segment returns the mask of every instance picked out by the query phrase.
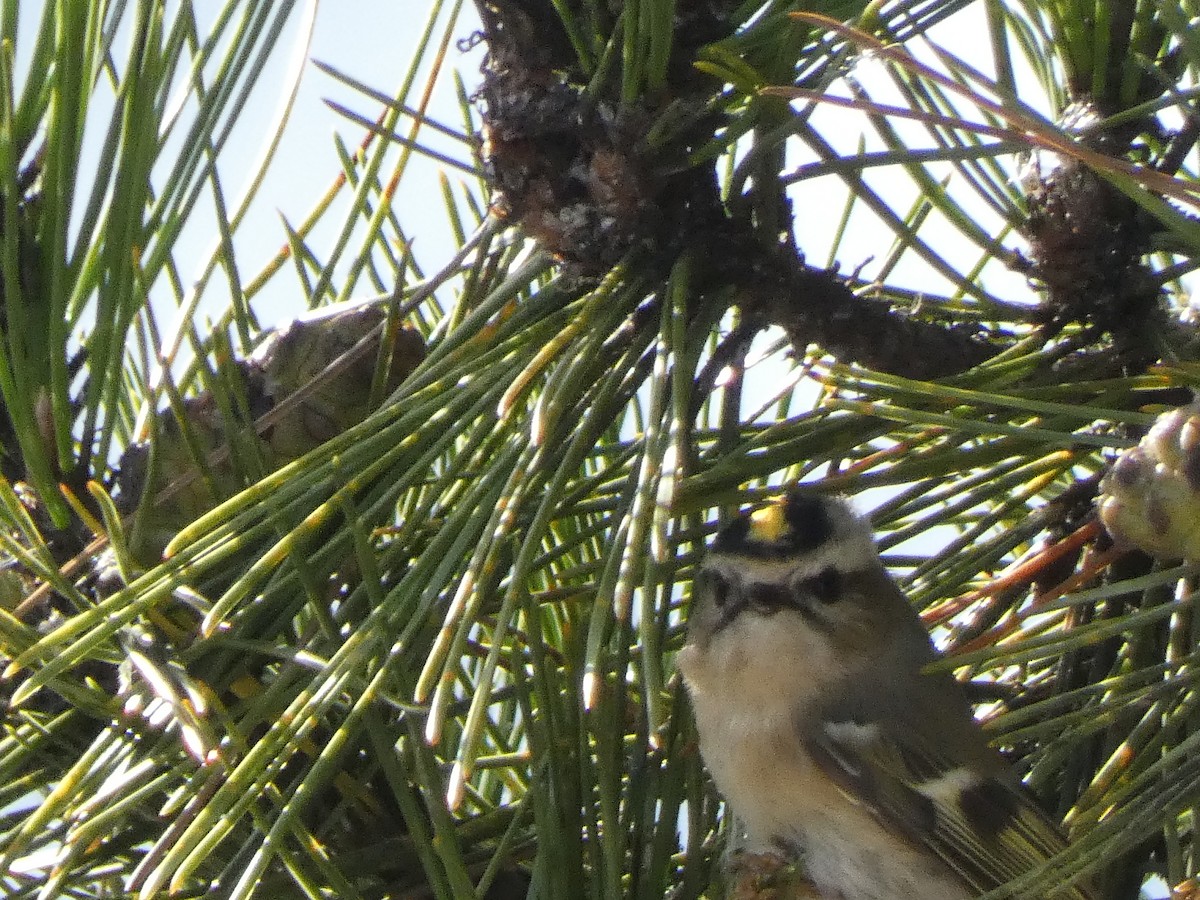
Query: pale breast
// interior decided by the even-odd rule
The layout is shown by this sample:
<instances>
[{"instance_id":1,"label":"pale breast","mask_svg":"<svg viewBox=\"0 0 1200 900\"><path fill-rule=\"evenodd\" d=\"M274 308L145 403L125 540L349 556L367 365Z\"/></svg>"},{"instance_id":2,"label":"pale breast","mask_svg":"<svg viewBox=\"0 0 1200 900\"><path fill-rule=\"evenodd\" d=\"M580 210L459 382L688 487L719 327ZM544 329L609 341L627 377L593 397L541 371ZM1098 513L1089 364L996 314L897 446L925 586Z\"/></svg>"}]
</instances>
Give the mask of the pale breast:
<instances>
[{"instance_id":1,"label":"pale breast","mask_svg":"<svg viewBox=\"0 0 1200 900\"><path fill-rule=\"evenodd\" d=\"M740 835L731 835L733 848L756 852L784 852L799 859L809 880L830 900L904 900L969 900L971 893L943 864L904 838L892 835L862 806L833 784L805 751L793 718L743 695L740 702L726 696L715 678L704 690L692 692L702 754L714 781L740 825Z\"/></svg>"}]
</instances>

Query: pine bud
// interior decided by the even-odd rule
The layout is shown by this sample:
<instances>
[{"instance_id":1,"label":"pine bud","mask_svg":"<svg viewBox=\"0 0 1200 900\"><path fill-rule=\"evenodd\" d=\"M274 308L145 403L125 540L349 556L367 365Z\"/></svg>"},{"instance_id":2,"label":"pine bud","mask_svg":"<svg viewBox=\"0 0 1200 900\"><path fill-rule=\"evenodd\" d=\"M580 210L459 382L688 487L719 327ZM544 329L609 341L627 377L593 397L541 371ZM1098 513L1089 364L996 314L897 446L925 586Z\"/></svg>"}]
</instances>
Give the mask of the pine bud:
<instances>
[{"instance_id":1,"label":"pine bud","mask_svg":"<svg viewBox=\"0 0 1200 900\"><path fill-rule=\"evenodd\" d=\"M1116 542L1136 548L1162 560L1200 560L1200 403L1193 404L1162 414L1139 444L1120 455L1102 482L1099 510L1101 520Z\"/></svg>"}]
</instances>

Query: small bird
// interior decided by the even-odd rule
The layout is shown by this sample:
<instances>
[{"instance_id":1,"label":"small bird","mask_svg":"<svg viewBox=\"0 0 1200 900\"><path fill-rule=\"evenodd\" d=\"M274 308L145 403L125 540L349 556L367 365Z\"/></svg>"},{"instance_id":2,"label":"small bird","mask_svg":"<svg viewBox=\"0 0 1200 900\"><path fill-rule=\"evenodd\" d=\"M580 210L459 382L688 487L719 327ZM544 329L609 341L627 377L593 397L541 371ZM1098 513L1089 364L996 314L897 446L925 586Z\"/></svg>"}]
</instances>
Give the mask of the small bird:
<instances>
[{"instance_id":1,"label":"small bird","mask_svg":"<svg viewBox=\"0 0 1200 900\"><path fill-rule=\"evenodd\" d=\"M880 561L869 526L842 500L791 492L780 502L734 521L720 532L696 573L686 644L677 657L695 712L702 756L734 818L731 849L779 855L797 861L809 882L828 900L969 900L1031 871L1066 846L1056 826L1034 803L978 727L961 686L947 673L925 670L939 656L918 616ZM1095 900L1089 888L1075 885L1035 895L1070 900Z\"/></svg>"}]
</instances>

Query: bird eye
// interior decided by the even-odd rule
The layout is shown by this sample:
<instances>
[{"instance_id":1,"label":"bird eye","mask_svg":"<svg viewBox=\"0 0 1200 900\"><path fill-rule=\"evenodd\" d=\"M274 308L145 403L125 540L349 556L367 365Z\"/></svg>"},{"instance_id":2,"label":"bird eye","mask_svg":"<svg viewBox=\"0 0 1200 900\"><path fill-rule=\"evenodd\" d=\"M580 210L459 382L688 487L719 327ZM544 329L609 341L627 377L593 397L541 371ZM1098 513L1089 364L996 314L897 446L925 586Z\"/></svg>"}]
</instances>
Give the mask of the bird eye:
<instances>
[{"instance_id":1,"label":"bird eye","mask_svg":"<svg viewBox=\"0 0 1200 900\"><path fill-rule=\"evenodd\" d=\"M823 604L832 604L841 599L842 593L841 575L834 567L827 567L815 575L801 579L796 586L799 590L814 597Z\"/></svg>"},{"instance_id":2,"label":"bird eye","mask_svg":"<svg viewBox=\"0 0 1200 900\"><path fill-rule=\"evenodd\" d=\"M699 592L707 591L711 594L716 605L719 608L725 605L729 598L730 588L729 582L719 573L705 569L698 573L696 586Z\"/></svg>"}]
</instances>

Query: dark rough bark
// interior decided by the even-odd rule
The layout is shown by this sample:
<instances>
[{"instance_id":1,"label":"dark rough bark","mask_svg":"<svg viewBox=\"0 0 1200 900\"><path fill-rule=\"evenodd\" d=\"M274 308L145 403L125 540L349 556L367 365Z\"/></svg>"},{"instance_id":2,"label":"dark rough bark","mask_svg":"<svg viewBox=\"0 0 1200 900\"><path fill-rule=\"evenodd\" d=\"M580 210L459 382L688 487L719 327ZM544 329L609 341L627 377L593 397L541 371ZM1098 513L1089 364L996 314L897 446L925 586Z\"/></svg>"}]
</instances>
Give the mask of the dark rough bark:
<instances>
[{"instance_id":1,"label":"dark rough bark","mask_svg":"<svg viewBox=\"0 0 1200 900\"><path fill-rule=\"evenodd\" d=\"M597 278L630 253L642 264L664 273L680 253L691 250L699 264L699 281L710 293L725 289L759 327L775 323L785 330L800 356L814 343L842 360L913 378L934 378L967 370L995 352L972 328L947 328L910 318L883 304L856 296L836 273L810 267L789 239L779 241L776 224L790 234L790 223L771 223L765 209L787 210L786 200L722 204L712 164L688 167L688 154L714 137L725 121L708 110L722 86L691 66L699 46L733 32L723 7L715 2L690 7L678 18L668 72L669 86L662 98L628 103L609 93L585 90L585 79L563 27L547 0L493 0L480 6L489 55L479 96L484 106L484 153L498 211L520 222L523 229L576 273Z\"/></svg>"}]
</instances>

